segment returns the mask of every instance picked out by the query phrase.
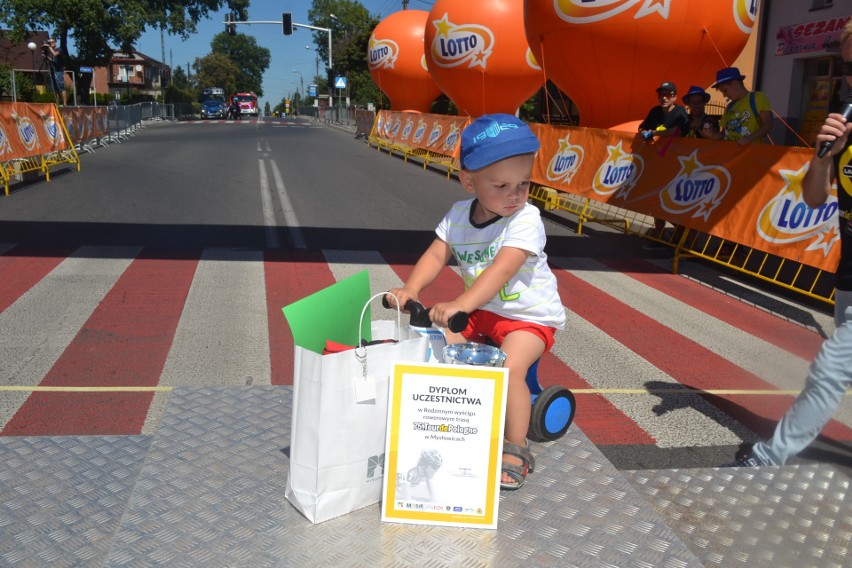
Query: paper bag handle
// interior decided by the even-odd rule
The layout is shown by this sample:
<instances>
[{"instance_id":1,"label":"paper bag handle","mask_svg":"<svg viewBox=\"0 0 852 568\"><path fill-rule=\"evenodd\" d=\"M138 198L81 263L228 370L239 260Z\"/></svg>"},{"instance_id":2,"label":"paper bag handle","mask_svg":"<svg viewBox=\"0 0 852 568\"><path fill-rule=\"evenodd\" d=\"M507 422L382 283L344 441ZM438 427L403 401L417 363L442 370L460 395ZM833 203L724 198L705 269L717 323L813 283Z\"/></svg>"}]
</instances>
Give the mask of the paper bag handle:
<instances>
[{"instance_id":1,"label":"paper bag handle","mask_svg":"<svg viewBox=\"0 0 852 568\"><path fill-rule=\"evenodd\" d=\"M396 296L389 292L383 292L374 295L366 302L362 310L359 320L357 335L359 338L358 344L355 349L356 355L359 359L366 359L366 347L362 345L360 340L361 336L361 331L363 327L363 320L366 312L372 301L387 294L393 296L397 301L397 308L396 306L397 318L396 335L395 339L398 341L402 338L401 329L401 311L399 307L399 301Z\"/></svg>"}]
</instances>

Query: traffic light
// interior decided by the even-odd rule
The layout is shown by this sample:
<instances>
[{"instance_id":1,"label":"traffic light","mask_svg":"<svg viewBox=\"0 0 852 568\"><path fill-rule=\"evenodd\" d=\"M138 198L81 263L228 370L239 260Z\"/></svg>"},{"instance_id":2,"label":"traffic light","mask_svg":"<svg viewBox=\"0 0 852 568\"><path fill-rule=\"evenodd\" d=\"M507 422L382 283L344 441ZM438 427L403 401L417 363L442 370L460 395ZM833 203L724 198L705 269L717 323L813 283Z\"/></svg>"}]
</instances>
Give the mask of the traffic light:
<instances>
[{"instance_id":1,"label":"traffic light","mask_svg":"<svg viewBox=\"0 0 852 568\"><path fill-rule=\"evenodd\" d=\"M236 35L236 26L234 22L236 21L236 13L230 13L226 15L226 20L225 25L226 33L231 36Z\"/></svg>"},{"instance_id":2,"label":"traffic light","mask_svg":"<svg viewBox=\"0 0 852 568\"><path fill-rule=\"evenodd\" d=\"M292 17L291 13L284 12L282 15L282 26L284 35L291 35L293 32Z\"/></svg>"}]
</instances>

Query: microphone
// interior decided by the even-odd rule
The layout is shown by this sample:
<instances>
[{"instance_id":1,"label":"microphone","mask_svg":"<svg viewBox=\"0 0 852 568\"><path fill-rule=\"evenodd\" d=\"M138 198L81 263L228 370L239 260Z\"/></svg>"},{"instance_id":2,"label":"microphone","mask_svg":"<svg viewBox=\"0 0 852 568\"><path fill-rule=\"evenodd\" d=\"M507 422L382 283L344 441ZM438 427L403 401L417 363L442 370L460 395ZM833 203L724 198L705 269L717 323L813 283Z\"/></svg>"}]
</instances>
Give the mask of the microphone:
<instances>
[{"instance_id":1,"label":"microphone","mask_svg":"<svg viewBox=\"0 0 852 568\"><path fill-rule=\"evenodd\" d=\"M840 114L848 121L852 120L852 93L845 100L843 105L839 111ZM823 158L831 149L835 141L831 140L832 141L823 141L818 152L818 157Z\"/></svg>"}]
</instances>

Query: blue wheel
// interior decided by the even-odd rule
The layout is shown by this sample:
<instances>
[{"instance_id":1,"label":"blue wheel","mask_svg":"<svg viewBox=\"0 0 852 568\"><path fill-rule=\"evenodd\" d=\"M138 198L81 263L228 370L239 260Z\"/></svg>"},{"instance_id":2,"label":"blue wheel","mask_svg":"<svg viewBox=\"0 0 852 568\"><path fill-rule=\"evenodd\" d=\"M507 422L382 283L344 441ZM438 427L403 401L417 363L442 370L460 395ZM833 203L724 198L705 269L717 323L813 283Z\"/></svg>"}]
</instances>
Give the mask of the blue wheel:
<instances>
[{"instance_id":1,"label":"blue wheel","mask_svg":"<svg viewBox=\"0 0 852 568\"><path fill-rule=\"evenodd\" d=\"M530 422L529 437L538 441L550 441L555 440L563 436L570 426L573 420L576 408L575 398L572 392L563 386L555 385L544 389L541 393L534 397Z\"/></svg>"}]
</instances>

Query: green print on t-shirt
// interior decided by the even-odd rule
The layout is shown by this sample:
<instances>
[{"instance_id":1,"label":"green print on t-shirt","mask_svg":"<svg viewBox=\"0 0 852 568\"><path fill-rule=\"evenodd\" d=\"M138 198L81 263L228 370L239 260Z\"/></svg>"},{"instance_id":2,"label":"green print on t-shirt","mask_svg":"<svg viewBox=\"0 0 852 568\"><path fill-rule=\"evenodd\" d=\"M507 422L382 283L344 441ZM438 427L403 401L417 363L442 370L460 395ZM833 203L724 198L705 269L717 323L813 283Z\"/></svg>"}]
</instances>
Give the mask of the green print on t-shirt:
<instances>
[{"instance_id":1,"label":"green print on t-shirt","mask_svg":"<svg viewBox=\"0 0 852 568\"><path fill-rule=\"evenodd\" d=\"M516 300L520 297L520 293L507 294L509 284L508 282L500 289L499 296L502 301L511 301ZM471 278L465 273L462 274L464 282L465 289L469 289L485 268L479 267L476 270L475 276Z\"/></svg>"},{"instance_id":2,"label":"green print on t-shirt","mask_svg":"<svg viewBox=\"0 0 852 568\"><path fill-rule=\"evenodd\" d=\"M473 264L481 262L492 262L498 250L497 244L490 243L487 247L481 249L463 250L453 247L453 253L455 257L460 264Z\"/></svg>"}]
</instances>

